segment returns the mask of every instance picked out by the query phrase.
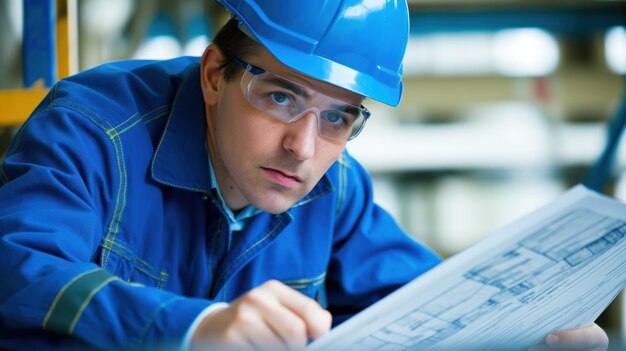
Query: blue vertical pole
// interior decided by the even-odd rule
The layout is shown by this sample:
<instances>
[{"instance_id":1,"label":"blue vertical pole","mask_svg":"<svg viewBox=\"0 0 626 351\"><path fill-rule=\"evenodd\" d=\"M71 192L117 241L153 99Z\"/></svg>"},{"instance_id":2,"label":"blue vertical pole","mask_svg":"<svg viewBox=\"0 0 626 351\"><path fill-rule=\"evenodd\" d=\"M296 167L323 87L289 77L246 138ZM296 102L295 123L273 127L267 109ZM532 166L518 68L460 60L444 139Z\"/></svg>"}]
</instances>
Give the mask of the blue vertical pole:
<instances>
[{"instance_id":1,"label":"blue vertical pole","mask_svg":"<svg viewBox=\"0 0 626 351\"><path fill-rule=\"evenodd\" d=\"M56 26L55 21L56 15L55 4L55 0L23 0L24 12L23 49L23 65L24 87L31 87L37 82L42 81L44 87L51 87L56 80L57 75L56 52Z\"/></svg>"},{"instance_id":2,"label":"blue vertical pole","mask_svg":"<svg viewBox=\"0 0 626 351\"><path fill-rule=\"evenodd\" d=\"M615 161L615 157L617 152L620 141L626 128L626 75L623 90L622 104L616 115L609 123L607 141L605 148L599 158L588 173L583 183L586 187L602 193L604 187L608 182L611 176Z\"/></svg>"}]
</instances>

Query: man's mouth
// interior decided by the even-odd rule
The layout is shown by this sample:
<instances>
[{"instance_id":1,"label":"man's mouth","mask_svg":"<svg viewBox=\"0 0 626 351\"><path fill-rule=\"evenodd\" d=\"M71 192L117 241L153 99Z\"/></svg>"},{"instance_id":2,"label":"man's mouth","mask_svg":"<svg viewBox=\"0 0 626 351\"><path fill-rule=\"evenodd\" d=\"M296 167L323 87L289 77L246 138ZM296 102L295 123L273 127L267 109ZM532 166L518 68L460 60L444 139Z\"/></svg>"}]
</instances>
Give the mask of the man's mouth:
<instances>
[{"instance_id":1,"label":"man's mouth","mask_svg":"<svg viewBox=\"0 0 626 351\"><path fill-rule=\"evenodd\" d=\"M302 179L294 174L276 169L270 168L261 167L265 174L274 182L286 187L293 187L298 185L302 183Z\"/></svg>"}]
</instances>

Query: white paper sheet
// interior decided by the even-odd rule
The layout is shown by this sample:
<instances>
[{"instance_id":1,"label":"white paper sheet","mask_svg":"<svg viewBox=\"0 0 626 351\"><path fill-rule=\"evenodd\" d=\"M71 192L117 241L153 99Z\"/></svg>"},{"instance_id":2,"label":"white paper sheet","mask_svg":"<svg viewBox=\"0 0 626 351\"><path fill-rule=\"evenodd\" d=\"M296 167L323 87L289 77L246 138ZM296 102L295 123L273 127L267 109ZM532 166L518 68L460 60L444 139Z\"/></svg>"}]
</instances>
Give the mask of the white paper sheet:
<instances>
[{"instance_id":1,"label":"white paper sheet","mask_svg":"<svg viewBox=\"0 0 626 351\"><path fill-rule=\"evenodd\" d=\"M310 345L307 350L414 350L523 349L542 342L547 334L552 331L583 326L592 323L624 287L626 280L626 205L617 201L597 194L579 185L548 205L501 229L467 250L454 256L334 329L328 334Z\"/></svg>"}]
</instances>

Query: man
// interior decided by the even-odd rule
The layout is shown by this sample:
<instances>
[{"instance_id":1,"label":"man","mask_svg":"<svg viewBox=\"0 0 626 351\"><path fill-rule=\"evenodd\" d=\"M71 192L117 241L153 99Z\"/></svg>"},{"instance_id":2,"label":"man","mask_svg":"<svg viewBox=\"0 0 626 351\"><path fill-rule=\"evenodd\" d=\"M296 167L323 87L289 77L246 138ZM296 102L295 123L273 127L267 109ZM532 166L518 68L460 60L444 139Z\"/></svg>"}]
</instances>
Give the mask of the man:
<instances>
[{"instance_id":1,"label":"man","mask_svg":"<svg viewBox=\"0 0 626 351\"><path fill-rule=\"evenodd\" d=\"M31 349L61 347L146 348L166 342L179 346L214 344L243 348L298 349L330 330L331 322L336 325L440 262L438 256L406 236L387 214L372 202L371 183L364 169L344 151L346 141L358 135L370 113L361 105L365 96L396 106L401 95L401 61L409 31L406 3L337 1L280 2L266 1L222 1L236 18L224 26L200 59L182 58L164 62L116 62L80 74L58 83L17 134L3 161L0 218L0 275L6 277L0 291L0 347ZM606 347L606 334L596 326L559 334L567 347L572 341L583 347Z\"/></svg>"}]
</instances>

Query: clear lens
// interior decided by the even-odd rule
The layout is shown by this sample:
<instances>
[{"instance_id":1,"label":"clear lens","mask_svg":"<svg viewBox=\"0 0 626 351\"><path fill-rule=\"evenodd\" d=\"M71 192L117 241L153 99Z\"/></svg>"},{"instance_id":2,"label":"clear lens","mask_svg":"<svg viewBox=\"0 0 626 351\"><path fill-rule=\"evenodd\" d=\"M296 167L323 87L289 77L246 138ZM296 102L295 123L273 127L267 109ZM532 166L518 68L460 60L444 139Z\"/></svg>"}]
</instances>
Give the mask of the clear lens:
<instances>
[{"instance_id":1,"label":"clear lens","mask_svg":"<svg viewBox=\"0 0 626 351\"><path fill-rule=\"evenodd\" d=\"M286 123L292 123L310 112L315 112L318 120L318 134L326 138L345 141L356 137L364 125L370 113L364 108L355 106L315 91L302 85L268 72L254 75L246 69L241 81L241 86L246 100L257 108L270 114L276 118Z\"/></svg>"}]
</instances>

